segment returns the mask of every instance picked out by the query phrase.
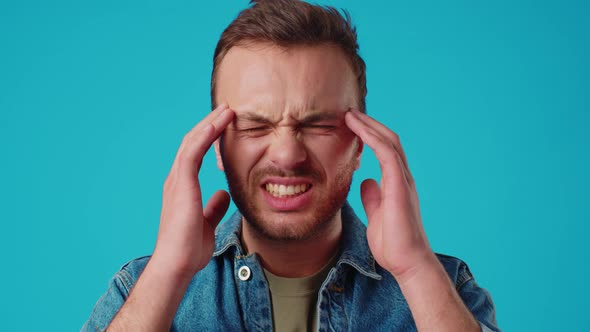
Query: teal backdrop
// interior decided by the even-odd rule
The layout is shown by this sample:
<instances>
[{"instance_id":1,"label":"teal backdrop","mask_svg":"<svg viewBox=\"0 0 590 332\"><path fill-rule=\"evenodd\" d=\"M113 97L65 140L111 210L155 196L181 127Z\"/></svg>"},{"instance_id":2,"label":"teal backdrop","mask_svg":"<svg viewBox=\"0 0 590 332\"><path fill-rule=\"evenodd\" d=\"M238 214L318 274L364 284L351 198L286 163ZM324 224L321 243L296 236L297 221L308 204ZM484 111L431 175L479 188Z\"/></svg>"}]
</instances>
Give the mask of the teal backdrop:
<instances>
[{"instance_id":1,"label":"teal backdrop","mask_svg":"<svg viewBox=\"0 0 590 332\"><path fill-rule=\"evenodd\" d=\"M587 302L590 293L585 281L590 271L588 241L589 138L590 46L589 2L583 1L433 1L347 1L321 2L349 10L358 28L361 52L368 65L368 112L399 133L417 184L425 228L434 250L463 258L469 264L479 284L490 291L497 306L497 320L504 331L585 331L590 325ZM114 273L128 260L151 253L158 231L162 186L182 138L209 110L209 83L213 51L220 33L248 1L12 1L0 0L0 252L2 256L0 310L3 331L78 331ZM358 186L365 177L379 177L380 171L373 153L367 149L351 190L350 201L365 221ZM200 173L205 198L226 184L210 150Z\"/></svg>"}]
</instances>

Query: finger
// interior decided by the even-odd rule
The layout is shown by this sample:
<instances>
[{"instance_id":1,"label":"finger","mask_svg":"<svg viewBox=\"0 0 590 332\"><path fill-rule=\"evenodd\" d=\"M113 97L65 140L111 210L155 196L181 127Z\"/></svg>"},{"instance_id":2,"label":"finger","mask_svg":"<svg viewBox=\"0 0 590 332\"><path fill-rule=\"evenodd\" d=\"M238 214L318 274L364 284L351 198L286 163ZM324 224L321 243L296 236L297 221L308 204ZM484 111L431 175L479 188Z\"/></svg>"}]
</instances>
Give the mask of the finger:
<instances>
[{"instance_id":1,"label":"finger","mask_svg":"<svg viewBox=\"0 0 590 332\"><path fill-rule=\"evenodd\" d=\"M209 125L213 122L229 108L227 104L223 104L219 105L216 109L211 112L191 129L185 136L181 145L179 148L177 155L175 159L175 163L185 147L187 142L190 141L191 138L200 133Z\"/></svg>"},{"instance_id":2,"label":"finger","mask_svg":"<svg viewBox=\"0 0 590 332\"><path fill-rule=\"evenodd\" d=\"M224 103L220 105L206 116L186 134L188 135L186 136L191 137L197 134L202 130L208 125L213 123L228 110L230 109L228 105Z\"/></svg>"},{"instance_id":3,"label":"finger","mask_svg":"<svg viewBox=\"0 0 590 332\"><path fill-rule=\"evenodd\" d=\"M208 125L213 121L218 118L221 113L228 108L229 108L227 104L223 103L211 112L191 129L184 137L178 149L176 154L169 174L166 183L176 182L179 164L179 159L184 151L188 141L197 133L202 133L204 128Z\"/></svg>"},{"instance_id":4,"label":"finger","mask_svg":"<svg viewBox=\"0 0 590 332\"><path fill-rule=\"evenodd\" d=\"M374 151L382 170L383 180L386 183L397 183L397 185L410 185L406 180L403 167L398 161L398 152L391 144L391 143L373 128L367 125L350 112L347 112L345 119L347 126L366 144Z\"/></svg>"},{"instance_id":5,"label":"finger","mask_svg":"<svg viewBox=\"0 0 590 332\"><path fill-rule=\"evenodd\" d=\"M406 182L410 185L414 184L413 183L413 179L409 171L405 166L403 162L403 161L399 155L398 153L397 156L397 160L401 169L402 169Z\"/></svg>"},{"instance_id":6,"label":"finger","mask_svg":"<svg viewBox=\"0 0 590 332\"><path fill-rule=\"evenodd\" d=\"M213 229L215 229L227 211L229 206L230 201L230 197L228 193L224 190L220 190L215 192L208 202L203 212L204 217L207 224Z\"/></svg>"},{"instance_id":7,"label":"finger","mask_svg":"<svg viewBox=\"0 0 590 332\"><path fill-rule=\"evenodd\" d=\"M381 202L381 195L379 186L375 180L371 179L366 179L361 184L361 197L362 203L366 213L369 223Z\"/></svg>"},{"instance_id":8,"label":"finger","mask_svg":"<svg viewBox=\"0 0 590 332\"><path fill-rule=\"evenodd\" d=\"M234 112L229 109L225 109L199 132L190 137L187 138L185 145L178 158L178 174L179 180L195 179L195 176L200 168L203 157L214 141L218 138L229 123L233 120Z\"/></svg>"},{"instance_id":9,"label":"finger","mask_svg":"<svg viewBox=\"0 0 590 332\"><path fill-rule=\"evenodd\" d=\"M386 137L393 143L396 149L400 155L405 166L409 171L409 167L405 153L401 144L400 138L397 134L381 123L373 118L366 114L354 109L350 111L361 121Z\"/></svg>"}]
</instances>

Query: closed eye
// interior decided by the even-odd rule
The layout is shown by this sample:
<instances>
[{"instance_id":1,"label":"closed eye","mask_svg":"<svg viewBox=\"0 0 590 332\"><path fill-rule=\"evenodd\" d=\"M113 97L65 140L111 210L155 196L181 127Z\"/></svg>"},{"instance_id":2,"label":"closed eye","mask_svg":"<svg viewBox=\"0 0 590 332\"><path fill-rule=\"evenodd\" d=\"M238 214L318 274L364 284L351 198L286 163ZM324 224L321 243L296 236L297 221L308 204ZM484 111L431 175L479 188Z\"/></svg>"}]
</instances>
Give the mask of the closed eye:
<instances>
[{"instance_id":1,"label":"closed eye","mask_svg":"<svg viewBox=\"0 0 590 332\"><path fill-rule=\"evenodd\" d=\"M334 125L320 124L308 124L306 125L302 125L300 128L304 130L306 129L314 131L321 131L323 132L336 130L337 128L338 127Z\"/></svg>"},{"instance_id":2,"label":"closed eye","mask_svg":"<svg viewBox=\"0 0 590 332\"><path fill-rule=\"evenodd\" d=\"M240 129L241 132L249 133L258 132L262 131L267 130L270 128L266 126L259 126L261 127L256 127Z\"/></svg>"},{"instance_id":3,"label":"closed eye","mask_svg":"<svg viewBox=\"0 0 590 332\"><path fill-rule=\"evenodd\" d=\"M306 127L314 128L331 129L335 129L336 127L337 126L325 125L309 125Z\"/></svg>"}]
</instances>

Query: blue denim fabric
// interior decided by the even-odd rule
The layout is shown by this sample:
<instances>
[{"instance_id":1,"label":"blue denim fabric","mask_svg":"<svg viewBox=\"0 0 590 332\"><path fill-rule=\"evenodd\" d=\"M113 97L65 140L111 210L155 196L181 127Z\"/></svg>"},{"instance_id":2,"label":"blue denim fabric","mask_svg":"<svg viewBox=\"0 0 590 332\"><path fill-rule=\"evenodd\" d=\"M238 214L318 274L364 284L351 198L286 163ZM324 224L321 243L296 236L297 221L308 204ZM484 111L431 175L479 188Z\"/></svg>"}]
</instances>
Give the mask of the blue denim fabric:
<instances>
[{"instance_id":1,"label":"blue denim fabric","mask_svg":"<svg viewBox=\"0 0 590 332\"><path fill-rule=\"evenodd\" d=\"M214 254L208 265L194 276L178 309L170 331L272 331L273 327L270 294L259 258L256 254L247 255L240 244L241 214L237 212L217 228ZM370 251L366 238L366 229L347 202L342 209L343 230L341 254L336 264L330 271L319 292L317 306L319 331L415 331L416 327L408 306L397 283L390 273L377 265ZM122 305L149 260L148 256L129 261L114 276L107 291L98 301L89 319L82 327L82 331L101 331L107 326ZM499 331L496 323L494 305L488 292L477 285L466 264L458 258L437 254L463 300L481 324L483 331ZM238 269L247 265L251 271L250 279L242 281L238 276Z\"/></svg>"}]
</instances>

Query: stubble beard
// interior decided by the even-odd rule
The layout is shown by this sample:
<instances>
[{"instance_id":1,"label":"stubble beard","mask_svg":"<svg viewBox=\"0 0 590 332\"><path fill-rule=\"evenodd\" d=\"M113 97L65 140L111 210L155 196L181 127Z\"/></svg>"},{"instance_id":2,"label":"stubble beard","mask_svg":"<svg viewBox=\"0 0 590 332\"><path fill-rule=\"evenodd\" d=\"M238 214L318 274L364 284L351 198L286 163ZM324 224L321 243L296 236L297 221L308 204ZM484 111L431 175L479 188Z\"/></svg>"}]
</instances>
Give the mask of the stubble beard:
<instances>
[{"instance_id":1,"label":"stubble beard","mask_svg":"<svg viewBox=\"0 0 590 332\"><path fill-rule=\"evenodd\" d=\"M247 198L261 195L255 191L260 190L259 181L254 181L253 188L248 188L239 178L231 165L225 161L222 154L226 178L232 199L246 221L259 236L274 241L303 241L312 239L323 233L335 221L334 219L346 200L351 186L353 173L355 169L352 162L339 166L336 172L332 188L323 188L328 191L321 197L317 197L318 192L314 192L314 204L307 220L301 220L294 224L288 219L292 218L288 212L278 217L285 220L270 220L256 205L253 199ZM253 179L258 179L265 175L284 176L309 176L318 181L318 173L310 169L302 169L287 173L276 168L266 168L253 174Z\"/></svg>"}]
</instances>

